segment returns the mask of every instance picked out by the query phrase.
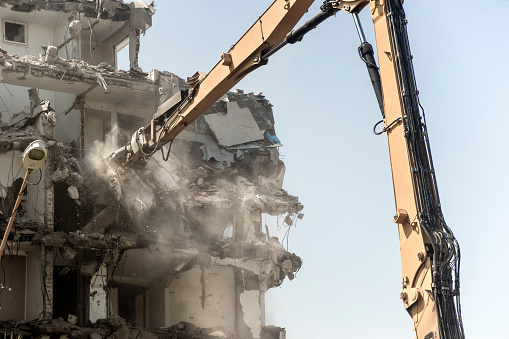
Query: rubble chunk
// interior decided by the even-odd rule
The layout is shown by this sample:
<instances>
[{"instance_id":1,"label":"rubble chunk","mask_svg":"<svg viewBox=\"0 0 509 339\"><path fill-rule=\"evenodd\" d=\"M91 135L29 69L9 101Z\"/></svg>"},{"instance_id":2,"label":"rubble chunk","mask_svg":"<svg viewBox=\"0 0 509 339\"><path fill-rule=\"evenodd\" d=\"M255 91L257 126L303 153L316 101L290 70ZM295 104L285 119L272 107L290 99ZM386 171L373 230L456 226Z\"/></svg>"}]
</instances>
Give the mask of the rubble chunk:
<instances>
[{"instance_id":1,"label":"rubble chunk","mask_svg":"<svg viewBox=\"0 0 509 339\"><path fill-rule=\"evenodd\" d=\"M53 64L56 60L58 57L58 48L55 46L48 46L46 49L46 51L45 62L49 64Z\"/></svg>"},{"instance_id":2,"label":"rubble chunk","mask_svg":"<svg viewBox=\"0 0 509 339\"><path fill-rule=\"evenodd\" d=\"M77 316L70 314L69 313L67 320L70 324L75 325L76 325L77 321Z\"/></svg>"},{"instance_id":3,"label":"rubble chunk","mask_svg":"<svg viewBox=\"0 0 509 339\"><path fill-rule=\"evenodd\" d=\"M96 332L94 332L90 334L90 339L103 339L102 335Z\"/></svg>"},{"instance_id":4,"label":"rubble chunk","mask_svg":"<svg viewBox=\"0 0 509 339\"><path fill-rule=\"evenodd\" d=\"M66 167L62 167L64 168L59 168L53 172L52 176L52 180L55 182L62 182L66 180L68 178L69 174L69 169Z\"/></svg>"},{"instance_id":5,"label":"rubble chunk","mask_svg":"<svg viewBox=\"0 0 509 339\"><path fill-rule=\"evenodd\" d=\"M80 199L79 198L79 194L78 189L74 186L69 186L67 189L69 197L74 200Z\"/></svg>"}]
</instances>

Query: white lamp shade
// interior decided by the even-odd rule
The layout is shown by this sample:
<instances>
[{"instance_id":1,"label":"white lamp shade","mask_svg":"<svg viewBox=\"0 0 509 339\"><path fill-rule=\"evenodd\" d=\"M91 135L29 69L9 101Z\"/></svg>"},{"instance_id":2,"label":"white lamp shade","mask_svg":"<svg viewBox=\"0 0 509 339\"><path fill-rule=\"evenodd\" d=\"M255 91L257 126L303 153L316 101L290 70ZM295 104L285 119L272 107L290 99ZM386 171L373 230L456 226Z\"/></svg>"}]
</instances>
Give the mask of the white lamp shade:
<instances>
[{"instance_id":1,"label":"white lamp shade","mask_svg":"<svg viewBox=\"0 0 509 339\"><path fill-rule=\"evenodd\" d=\"M29 169L36 170L42 167L47 157L47 147L45 143L41 140L35 140L26 148L23 154L23 165L27 170Z\"/></svg>"}]
</instances>

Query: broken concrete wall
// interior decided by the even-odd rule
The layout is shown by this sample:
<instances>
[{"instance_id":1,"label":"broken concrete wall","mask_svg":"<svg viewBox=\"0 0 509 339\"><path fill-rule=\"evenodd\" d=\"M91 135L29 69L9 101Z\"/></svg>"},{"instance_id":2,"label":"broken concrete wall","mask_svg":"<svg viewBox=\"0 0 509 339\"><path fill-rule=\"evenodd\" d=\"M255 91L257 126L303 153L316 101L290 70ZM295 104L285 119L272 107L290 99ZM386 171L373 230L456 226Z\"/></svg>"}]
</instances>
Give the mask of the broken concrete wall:
<instances>
[{"instance_id":1,"label":"broken concrete wall","mask_svg":"<svg viewBox=\"0 0 509 339\"><path fill-rule=\"evenodd\" d=\"M202 262L201 266L184 273L181 278L175 280L169 285L168 290L170 297L169 301L170 309L169 325L173 325L182 321L191 322L200 327L206 327L221 326L230 331L235 332L235 295L231 293L234 289L233 271L231 267L225 267L214 265L212 260L207 264Z\"/></svg>"},{"instance_id":2,"label":"broken concrete wall","mask_svg":"<svg viewBox=\"0 0 509 339\"><path fill-rule=\"evenodd\" d=\"M58 2L10 0L11 10L22 16L35 14L39 24L43 24L39 14L50 11L63 19L52 23L58 51L50 49L47 55L18 56L0 51L2 74L8 87L0 86L2 100L9 96L9 112L24 112L10 141L3 140L5 160L0 156L0 169L8 168L12 155L18 156L27 135L47 141L50 151L39 185L29 186L24 217L20 217L11 236L12 242L31 246L26 258L27 281L31 281L26 294L33 302L25 308L26 319L61 317L69 322L48 322L49 328L32 327L38 333L82 333L87 338L91 330L77 328L94 321L101 336L113 335L118 337L150 335L129 325L158 328L151 335L173 335L177 338L207 338L211 336L243 338L271 338L264 319L264 296L267 289L281 285L286 278L293 279L302 263L299 257L288 252L262 228L263 213L281 217L289 227L301 214L302 206L297 198L283 190L284 164L279 158L280 141L276 138L271 104L260 94L228 93L173 141L163 149L167 162L158 153L148 158L147 166L138 173L109 165L104 159L110 153L128 142L135 130L147 124L159 105L179 90L189 88L182 79L168 72L142 73L136 66L139 38L150 24L154 6L138 3L129 5L120 1L94 3L70 1ZM114 48L127 34L131 36L130 46L131 72L114 71ZM30 116L31 107L50 106L57 116L53 126L42 112L33 122ZM79 13L72 9L77 5L82 6Z\"/></svg>"},{"instance_id":3,"label":"broken concrete wall","mask_svg":"<svg viewBox=\"0 0 509 339\"><path fill-rule=\"evenodd\" d=\"M11 11L7 6L0 9L0 16L3 20L7 20L22 24L24 24L22 30L26 29L25 36L25 43L12 43L8 41L2 41L2 47L10 54L15 54L23 56L27 54L37 56L45 53L41 46L46 47L49 45L57 46L64 41L64 35L67 29L67 15L60 15L55 12L44 12L24 13Z\"/></svg>"},{"instance_id":4,"label":"broken concrete wall","mask_svg":"<svg viewBox=\"0 0 509 339\"><path fill-rule=\"evenodd\" d=\"M220 325L228 330L256 337L260 335L263 324L263 293L267 288L280 285L286 276L293 278L294 272L300 268L300 259L288 258L283 248L269 244L261 229L261 213L297 215L302 208L298 200L285 192L251 182L240 173L255 181L259 176L272 180L281 173L253 171L252 167L260 156L274 163L264 147L257 147L250 155L254 160L247 162L234 158L230 166L212 167L199 146L197 156L191 154L187 161L192 167L187 167L173 155L168 162L162 161L159 155L152 157L145 171L135 176L119 176L123 202L112 207L110 220L97 228L96 224L89 230L84 226L87 219L86 209L92 211L89 217L100 214L106 200L112 197L101 178L101 172L81 166L75 158L76 148L57 144L54 153L52 184L55 188L55 230L65 232L54 238L49 237L58 233L44 235L40 243L47 249L42 255L46 261L44 267L53 268L52 257L48 256L52 247L58 248L55 264L55 273L46 274L43 285L47 284L49 274L56 294L64 288L63 281L78 292L75 303L88 303L91 319L98 319L105 315L112 316L116 311L131 322L150 326L154 324L175 325L190 319L201 327ZM60 257L70 253L69 248L78 253L83 250L93 257L76 256L74 263L64 263ZM62 309L62 301L57 298L52 303L54 317L77 311ZM223 234L228 226L236 226L234 242L224 241ZM210 132L190 142L213 145L214 138ZM88 264L91 268L87 276L94 276L95 282L74 273L83 269ZM174 300L167 294L169 288L189 296ZM120 232L131 236L107 242L106 236ZM240 267L243 275L250 276L240 280L233 277L232 267ZM97 273L102 260L112 274ZM68 181L82 168L85 178ZM208 253L213 253L206 266L201 258ZM135 239L137 234L151 237L142 241ZM78 323L84 323L84 316L78 314ZM219 305L228 300L232 301L228 307ZM75 186L77 197L68 191ZM181 248L184 252L177 254L175 248ZM223 150L234 155L238 151ZM221 301L209 302L219 296ZM184 138L180 149L188 142ZM121 268L114 269L122 260ZM253 305L253 294L258 299ZM253 240L262 240L258 243L249 243ZM63 237L70 232L75 235ZM215 292L210 295L209 288Z\"/></svg>"},{"instance_id":5,"label":"broken concrete wall","mask_svg":"<svg viewBox=\"0 0 509 339\"><path fill-rule=\"evenodd\" d=\"M5 84L0 87L0 96L2 99L0 102L1 119L3 123L8 124L11 122L18 121L26 116L30 116L32 107L38 104L32 101L29 94L30 87L7 85ZM51 102L55 102L55 92L42 90L37 90L38 96L41 100L47 100Z\"/></svg>"},{"instance_id":6,"label":"broken concrete wall","mask_svg":"<svg viewBox=\"0 0 509 339\"><path fill-rule=\"evenodd\" d=\"M262 304L263 292L256 290L251 290L240 293L239 297L240 309L239 311L241 312L243 321L249 329L249 333L246 337L252 336L254 338L260 338L262 324L263 326L262 320L264 312L261 306Z\"/></svg>"},{"instance_id":7,"label":"broken concrete wall","mask_svg":"<svg viewBox=\"0 0 509 339\"><path fill-rule=\"evenodd\" d=\"M17 284L18 288L22 287L24 301L20 303L24 306L23 319L32 319L46 316L51 313L52 298L50 294L52 290L52 267L47 264L52 262L53 252L49 252L44 246L32 247L30 243L38 232L52 229L53 215L53 193L52 186L48 180L52 173L52 146L56 144L52 140L48 145L48 161L40 171L34 171L30 177L28 186L23 197L22 203L15 216L13 229L10 234L6 252L13 256L18 256L24 260L24 270L26 284ZM31 117L20 120L18 124L22 129L11 127L5 125L1 126L0 142L3 146L1 157L6 161L0 161L0 166L7 167L6 171L2 170L3 191L8 193L1 198L4 212L0 220L0 225L3 230L12 211L13 202L17 197L20 188L15 186L16 182L22 181L26 171L21 164L21 153L31 141L38 139L53 138L54 113L47 101L41 101L41 103L33 108ZM4 259L1 264L5 264ZM7 281L3 281L4 286ZM47 254L51 253L51 257Z\"/></svg>"}]
</instances>

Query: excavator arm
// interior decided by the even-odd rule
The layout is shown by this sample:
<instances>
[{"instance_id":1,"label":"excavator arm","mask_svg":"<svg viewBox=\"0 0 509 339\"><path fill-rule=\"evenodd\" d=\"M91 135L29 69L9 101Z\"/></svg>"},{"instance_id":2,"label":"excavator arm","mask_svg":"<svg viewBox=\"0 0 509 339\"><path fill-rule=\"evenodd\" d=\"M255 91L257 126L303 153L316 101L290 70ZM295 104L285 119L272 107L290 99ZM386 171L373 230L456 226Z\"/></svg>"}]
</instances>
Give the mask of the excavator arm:
<instances>
[{"instance_id":1,"label":"excavator arm","mask_svg":"<svg viewBox=\"0 0 509 339\"><path fill-rule=\"evenodd\" d=\"M359 52L367 67L382 113L383 130L377 134L387 133L396 210L393 220L398 226L402 273L402 291L400 295L404 306L413 320L417 339L464 339L459 300L459 245L445 222L441 209L423 110L419 101L406 29L406 21L401 0L363 0L325 1L321 7L322 11L296 30L292 29L314 1L310 0L276 0L228 52L222 54L221 59L209 73L203 76L198 73L188 80L189 90L180 92L161 105L148 126L141 128L133 134L131 142L111 155L109 159L135 169L143 166L147 157L175 138L182 130L249 73L267 63L268 58L286 45L300 41L304 35L329 17L340 11L351 13L359 26L357 13L366 7L370 10L374 26L379 67L375 63L373 50L362 35L362 43Z\"/></svg>"},{"instance_id":2,"label":"excavator arm","mask_svg":"<svg viewBox=\"0 0 509 339\"><path fill-rule=\"evenodd\" d=\"M407 21L400 0L378 0L370 2L370 10L374 26L384 108L383 131L387 133L396 209L396 214L392 220L398 225L401 257L402 277L402 291L400 296L407 311L413 319L416 338L433 339L464 338L459 301L459 263L460 255L459 246L451 231L446 225L441 208L428 138L424 113L420 104L415 80L406 28Z\"/></svg>"},{"instance_id":3,"label":"excavator arm","mask_svg":"<svg viewBox=\"0 0 509 339\"><path fill-rule=\"evenodd\" d=\"M239 82L244 76L267 63L267 58L262 58L263 54L280 44L291 30L308 10L314 0L276 0L256 21L240 39L225 53L221 54L221 60L204 76L197 72L188 82L190 86L190 90L180 92L159 107L149 126L140 129L134 133L129 144L116 151L109 157L114 161L125 164L132 168L143 167L147 157L175 138L180 132Z\"/></svg>"}]
</instances>

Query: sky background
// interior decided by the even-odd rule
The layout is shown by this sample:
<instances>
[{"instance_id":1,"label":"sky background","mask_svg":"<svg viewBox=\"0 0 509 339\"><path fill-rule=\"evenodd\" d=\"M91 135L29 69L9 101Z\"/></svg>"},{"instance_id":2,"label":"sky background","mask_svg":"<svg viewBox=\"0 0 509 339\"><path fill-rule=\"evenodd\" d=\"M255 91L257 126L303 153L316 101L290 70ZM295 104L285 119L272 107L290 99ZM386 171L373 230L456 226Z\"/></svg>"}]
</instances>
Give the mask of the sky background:
<instances>
[{"instance_id":1,"label":"sky background","mask_svg":"<svg viewBox=\"0 0 509 339\"><path fill-rule=\"evenodd\" d=\"M303 38L302 42L285 48L270 59L268 64L249 75L236 86L248 92L263 92L273 105L277 135L284 145L280 150L287 168L284 187L290 194L299 196L304 206L305 216L290 233L289 251L300 255L305 263L295 279L267 292L267 323L285 327L288 339L331 338L413 338L412 323L399 298L401 279L397 227L391 220L395 211L386 135L374 136L372 127L381 117L366 70L357 53L359 41L351 15L341 12ZM508 297L504 287L508 283L509 196L508 172L509 164L509 111L508 26L509 1L496 0L435 2L408 0L405 4L410 42L421 103L425 109L433 157L444 214L461 246L461 295L464 326L468 338L509 338ZM208 71L216 64L221 53L228 50L273 1L266 0L249 1L227 0L164 1L158 0L153 24L141 41L140 65L146 72L153 68L169 71L185 78L197 71ZM368 40L374 45L374 35L369 11L363 10L361 18ZM321 1L314 2L304 21L318 13ZM273 220L266 219L274 229Z\"/></svg>"}]
</instances>

